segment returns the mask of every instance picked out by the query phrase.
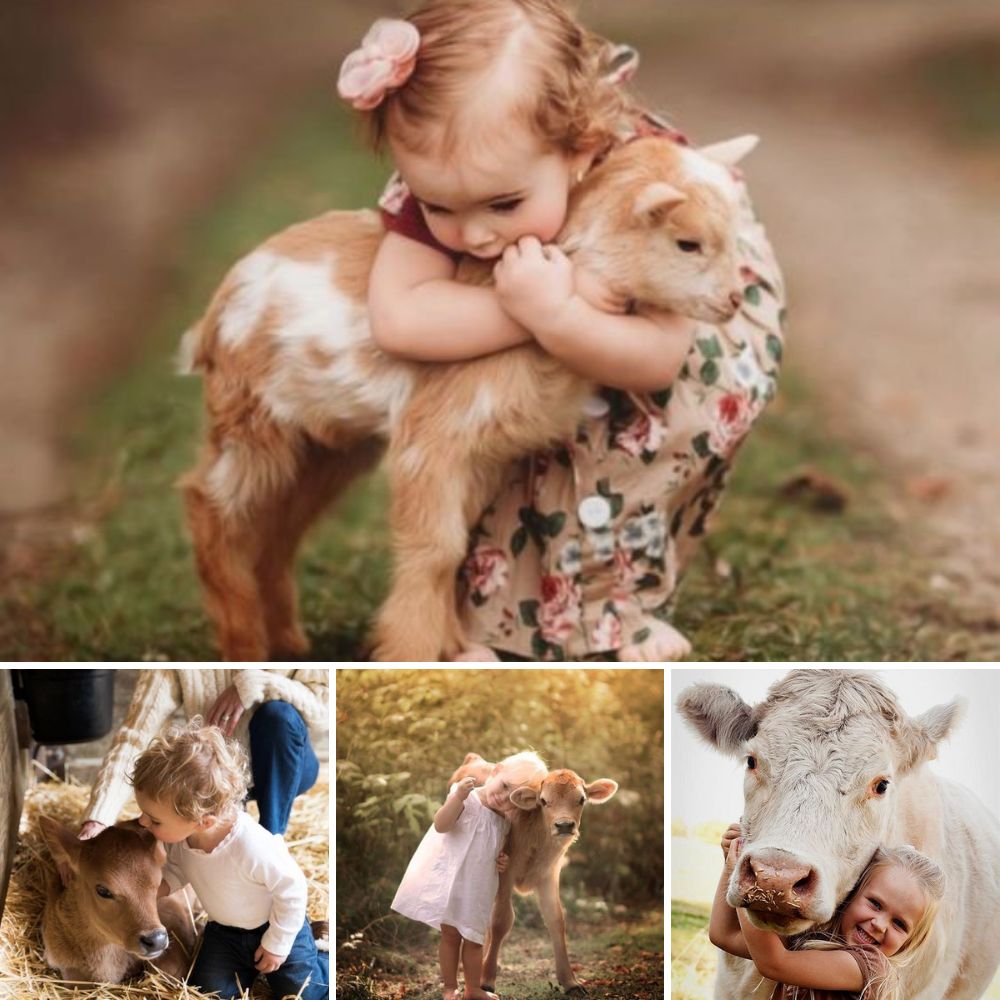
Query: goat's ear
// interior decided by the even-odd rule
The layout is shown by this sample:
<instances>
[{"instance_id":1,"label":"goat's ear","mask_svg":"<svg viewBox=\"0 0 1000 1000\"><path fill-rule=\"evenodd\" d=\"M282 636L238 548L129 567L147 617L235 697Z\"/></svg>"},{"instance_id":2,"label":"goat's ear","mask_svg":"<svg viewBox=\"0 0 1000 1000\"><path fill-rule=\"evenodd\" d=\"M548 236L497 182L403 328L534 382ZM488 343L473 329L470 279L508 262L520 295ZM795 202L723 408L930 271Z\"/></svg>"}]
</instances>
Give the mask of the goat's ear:
<instances>
[{"instance_id":1,"label":"goat's ear","mask_svg":"<svg viewBox=\"0 0 1000 1000\"><path fill-rule=\"evenodd\" d=\"M633 213L637 221L649 225L656 225L663 221L669 213L687 200L686 195L678 189L667 183L658 181L649 184L640 190L636 197L633 207Z\"/></svg>"},{"instance_id":2,"label":"goat's ear","mask_svg":"<svg viewBox=\"0 0 1000 1000\"><path fill-rule=\"evenodd\" d=\"M588 802L599 804L607 801L613 797L619 788L618 783L610 779L598 779L585 786L584 790L587 796Z\"/></svg>"},{"instance_id":3,"label":"goat's ear","mask_svg":"<svg viewBox=\"0 0 1000 1000\"><path fill-rule=\"evenodd\" d=\"M82 843L71 829L50 817L42 815L39 819L42 835L56 864L62 884L66 886L78 872Z\"/></svg>"},{"instance_id":4,"label":"goat's ear","mask_svg":"<svg viewBox=\"0 0 1000 1000\"><path fill-rule=\"evenodd\" d=\"M752 134L748 134L699 148L697 152L709 159L728 167L734 166L756 148L760 140L758 136Z\"/></svg>"},{"instance_id":5,"label":"goat's ear","mask_svg":"<svg viewBox=\"0 0 1000 1000\"><path fill-rule=\"evenodd\" d=\"M539 791L529 786L521 786L510 792L510 801L519 808L526 811L530 811L538 806L539 795Z\"/></svg>"}]
</instances>

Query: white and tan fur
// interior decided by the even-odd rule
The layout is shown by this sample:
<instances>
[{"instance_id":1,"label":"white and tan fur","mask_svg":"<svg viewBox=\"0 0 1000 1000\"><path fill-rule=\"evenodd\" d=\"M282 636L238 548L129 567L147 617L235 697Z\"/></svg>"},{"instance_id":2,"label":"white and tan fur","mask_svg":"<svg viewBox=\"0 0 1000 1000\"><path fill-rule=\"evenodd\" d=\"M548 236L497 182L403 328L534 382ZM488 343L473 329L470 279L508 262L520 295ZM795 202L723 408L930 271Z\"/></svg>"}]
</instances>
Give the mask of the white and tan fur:
<instances>
[{"instance_id":1,"label":"white and tan fur","mask_svg":"<svg viewBox=\"0 0 1000 1000\"><path fill-rule=\"evenodd\" d=\"M53 859L53 868L46 870L47 890L42 920L42 936L46 962L67 981L120 983L142 972L146 961L175 978L184 978L190 966L196 937L190 912L182 893L157 898L167 854L161 844L133 821L107 828L90 840L80 841L73 830L44 815L39 823Z\"/></svg>"},{"instance_id":2,"label":"white and tan fur","mask_svg":"<svg viewBox=\"0 0 1000 1000\"><path fill-rule=\"evenodd\" d=\"M557 769L549 772L540 783L533 783L516 788L510 794L511 802L518 808L510 815L511 827L505 850L510 856L507 869L501 875L488 930L482 972L483 989L493 991L496 983L501 947L514 922L513 891L523 894L534 892L553 947L558 982L565 991L581 989L569 961L564 914L559 893L559 882L563 857L579 837L581 816L586 803L600 804L609 801L618 790L618 784L610 779L600 779L587 783L571 769ZM494 766L471 752L451 779L452 783L471 775L479 782L488 778Z\"/></svg>"},{"instance_id":3,"label":"white and tan fur","mask_svg":"<svg viewBox=\"0 0 1000 1000\"><path fill-rule=\"evenodd\" d=\"M377 620L375 656L383 660L432 660L456 654L464 645L455 599L455 578L466 552L469 529L496 491L508 462L570 436L593 386L532 344L460 364L420 364L393 359L380 352L370 338L366 305L368 275L384 231L375 212L330 212L277 234L233 267L202 319L186 336L183 351L189 369L203 372L208 436L197 465L182 481L199 572L222 654L231 661L304 653L308 645L298 621L292 564L297 545L310 523L356 476L376 465L388 440L392 532L396 558L392 588ZM742 295L736 256L736 186L729 168L756 144L751 136L696 152L661 138L640 139L614 150L575 188L559 244L642 311L667 309L718 323L732 317ZM460 268L459 280L487 283L491 265L469 260ZM683 253L677 239L701 241L703 254Z\"/></svg>"},{"instance_id":4,"label":"white and tan fur","mask_svg":"<svg viewBox=\"0 0 1000 1000\"><path fill-rule=\"evenodd\" d=\"M801 932L829 918L850 891L877 846L909 843L936 861L945 872L946 891L928 941L900 971L901 995L906 1000L969 1000L983 996L1000 961L996 938L1000 915L1000 824L967 788L933 774L926 766L960 715L960 702L938 706L913 719L906 715L890 689L875 675L850 671L796 670L772 685L764 702L750 707L732 690L718 684L697 684L683 691L677 703L682 716L714 747L733 758L754 757L754 769L746 769L743 833L746 846L730 881L727 902L746 907L754 924L787 935ZM772 984L759 989L760 977L751 961L722 953L714 993L719 1000L751 1000L770 993ZM753 865L762 858L769 875L768 891L754 893ZM879 777L889 780L883 795L876 788Z\"/></svg>"}]
</instances>

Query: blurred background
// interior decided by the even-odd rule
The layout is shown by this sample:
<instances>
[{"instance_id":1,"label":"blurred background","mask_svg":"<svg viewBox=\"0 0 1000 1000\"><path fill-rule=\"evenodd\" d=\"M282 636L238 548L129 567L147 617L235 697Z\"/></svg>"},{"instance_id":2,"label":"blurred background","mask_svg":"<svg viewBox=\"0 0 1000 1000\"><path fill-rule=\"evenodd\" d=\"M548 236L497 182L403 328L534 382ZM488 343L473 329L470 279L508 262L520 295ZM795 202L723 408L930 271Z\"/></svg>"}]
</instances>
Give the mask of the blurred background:
<instances>
[{"instance_id":1,"label":"blurred background","mask_svg":"<svg viewBox=\"0 0 1000 1000\"><path fill-rule=\"evenodd\" d=\"M751 706L765 699L768 687L787 673L786 669L693 669L673 670L671 678L671 966L672 996L682 1000L710 1000L718 952L707 938L707 922L722 866L721 835L729 824L738 821L742 813L744 762L723 756L698 737L675 709L679 696L691 684L708 681L731 687ZM877 675L894 690L904 711L912 717L961 696L966 702L964 717L948 738L939 745L936 759L928 766L933 772L969 787L1000 822L1000 773L992 763L1000 759L1000 733L996 725L996 707L1000 702L1000 669L918 669L898 667L881 669ZM1000 974L985 996L1000 1000Z\"/></svg>"},{"instance_id":2,"label":"blurred background","mask_svg":"<svg viewBox=\"0 0 1000 1000\"><path fill-rule=\"evenodd\" d=\"M698 141L755 131L764 141L747 165L751 189L787 272L791 300L786 382L771 418L748 449L729 509L760 529L754 537L728 534L694 576L678 613L705 658L998 658L1000 622L999 425L994 417L1000 271L1000 4L988 0L583 0L581 15L597 31L643 50L638 89ZM337 66L375 16L406 12L411 4L353 0L98 0L87 5L41 0L3 6L0 24L0 658L202 658L212 653L172 481L193 459L199 419L199 383L172 375L172 351L231 263L275 229L326 209L370 206L389 170L364 151L333 91ZM350 659L385 585L383 490L377 480L354 495L339 526L324 534L303 568L306 614L319 657ZM851 639L858 589L881 619L866 645ZM737 611L747 592L766 595L767 635ZM759 568L787 570L796 559L789 585L764 592ZM920 563L897 566L899 551L918 553ZM783 612L789 592L798 598L793 616ZM717 627L697 631L710 612Z\"/></svg>"},{"instance_id":3,"label":"blurred background","mask_svg":"<svg viewBox=\"0 0 1000 1000\"><path fill-rule=\"evenodd\" d=\"M412 670L340 669L336 671L337 753L336 846L336 895L338 996L394 995L395 985L407 982L407 996L437 996L436 935L428 927L390 912L389 905L412 855L447 795L449 777L471 751L493 762L525 749L537 750L550 769L571 768L587 782L606 777L617 781L620 789L609 802L585 808L579 842L570 849L561 877L561 896L567 917L570 958L597 997L663 997L663 670ZM517 982L519 997L546 996L555 973L551 947L533 897L515 897L516 925L504 952L502 980L509 990Z\"/></svg>"}]
</instances>

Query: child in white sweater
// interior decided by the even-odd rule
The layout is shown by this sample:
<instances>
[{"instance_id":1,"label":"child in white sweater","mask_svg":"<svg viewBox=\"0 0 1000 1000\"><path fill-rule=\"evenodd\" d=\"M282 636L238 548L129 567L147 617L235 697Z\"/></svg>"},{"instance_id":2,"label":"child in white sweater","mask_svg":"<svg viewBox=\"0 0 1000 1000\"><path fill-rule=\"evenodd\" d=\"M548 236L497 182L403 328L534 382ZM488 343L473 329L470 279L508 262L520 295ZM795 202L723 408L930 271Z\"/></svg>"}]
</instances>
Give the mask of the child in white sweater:
<instances>
[{"instance_id":1,"label":"child in white sweater","mask_svg":"<svg viewBox=\"0 0 1000 1000\"><path fill-rule=\"evenodd\" d=\"M274 996L294 995L304 1000L326 1000L329 994L327 956L318 954L306 914L306 881L280 835L267 832L242 809L249 778L246 753L240 745L197 717L184 727L172 727L151 742L137 759L130 778L141 813L139 823L168 847L160 894L165 895L191 883L209 917L202 946L189 980L192 985L225 998L239 998L259 974L266 974Z\"/></svg>"}]
</instances>

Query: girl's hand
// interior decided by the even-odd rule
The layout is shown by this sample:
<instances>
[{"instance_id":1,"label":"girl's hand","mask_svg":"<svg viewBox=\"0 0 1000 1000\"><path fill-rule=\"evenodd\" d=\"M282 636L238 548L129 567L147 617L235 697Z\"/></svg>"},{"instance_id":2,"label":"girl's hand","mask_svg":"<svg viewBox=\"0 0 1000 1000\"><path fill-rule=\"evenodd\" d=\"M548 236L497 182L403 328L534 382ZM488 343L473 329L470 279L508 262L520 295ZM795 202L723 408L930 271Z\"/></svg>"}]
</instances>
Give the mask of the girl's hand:
<instances>
[{"instance_id":1,"label":"girl's hand","mask_svg":"<svg viewBox=\"0 0 1000 1000\"><path fill-rule=\"evenodd\" d=\"M272 972L278 969L284 963L286 956L280 956L272 953L260 946L255 952L254 957L255 967L260 973L264 974Z\"/></svg>"},{"instance_id":2,"label":"girl's hand","mask_svg":"<svg viewBox=\"0 0 1000 1000\"><path fill-rule=\"evenodd\" d=\"M528 236L507 247L500 262L493 268L497 297L502 307L513 319L531 331L559 326L568 305L574 296L574 273L572 264L560 248L554 245L543 246L536 237Z\"/></svg>"},{"instance_id":3,"label":"girl's hand","mask_svg":"<svg viewBox=\"0 0 1000 1000\"><path fill-rule=\"evenodd\" d=\"M455 794L460 801L465 801L476 786L476 779L472 776L468 776L457 783Z\"/></svg>"},{"instance_id":4,"label":"girl's hand","mask_svg":"<svg viewBox=\"0 0 1000 1000\"><path fill-rule=\"evenodd\" d=\"M106 828L106 825L98 821L92 820L87 820L82 826L77 836L79 840L87 840L97 836L100 832Z\"/></svg>"},{"instance_id":5,"label":"girl's hand","mask_svg":"<svg viewBox=\"0 0 1000 1000\"><path fill-rule=\"evenodd\" d=\"M509 863L509 855L502 851L498 855L496 864L498 872L502 873L506 871Z\"/></svg>"},{"instance_id":6,"label":"girl's hand","mask_svg":"<svg viewBox=\"0 0 1000 1000\"><path fill-rule=\"evenodd\" d=\"M225 736L229 737L233 735L238 722L244 712L244 708L237 692L235 685L230 685L219 696L211 708L206 718L206 725L213 726L218 726Z\"/></svg>"},{"instance_id":7,"label":"girl's hand","mask_svg":"<svg viewBox=\"0 0 1000 1000\"><path fill-rule=\"evenodd\" d=\"M721 847L724 859L728 857L730 846L733 841L741 837L741 826L738 822L729 825L722 837L721 842Z\"/></svg>"},{"instance_id":8,"label":"girl's hand","mask_svg":"<svg viewBox=\"0 0 1000 1000\"><path fill-rule=\"evenodd\" d=\"M730 843L724 867L724 871L727 875L732 873L738 862L743 846L743 842L741 838L736 838Z\"/></svg>"}]
</instances>

